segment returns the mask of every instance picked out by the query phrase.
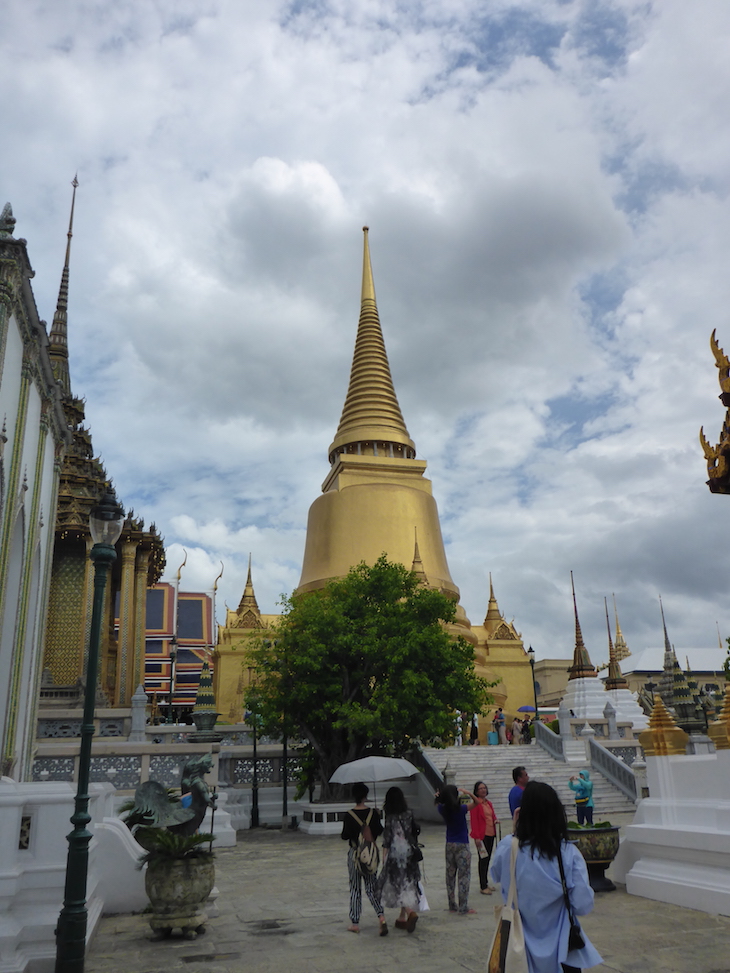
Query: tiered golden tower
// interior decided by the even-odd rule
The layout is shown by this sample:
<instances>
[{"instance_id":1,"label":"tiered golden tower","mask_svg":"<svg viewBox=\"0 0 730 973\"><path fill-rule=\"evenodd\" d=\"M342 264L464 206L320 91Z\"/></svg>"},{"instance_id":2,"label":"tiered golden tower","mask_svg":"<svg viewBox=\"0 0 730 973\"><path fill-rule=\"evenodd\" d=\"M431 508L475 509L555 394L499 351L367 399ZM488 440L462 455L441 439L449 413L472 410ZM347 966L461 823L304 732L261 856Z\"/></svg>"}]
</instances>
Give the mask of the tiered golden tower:
<instances>
[{"instance_id":1,"label":"tiered golden tower","mask_svg":"<svg viewBox=\"0 0 730 973\"><path fill-rule=\"evenodd\" d=\"M431 483L424 475L427 463L416 458L416 447L408 433L394 389L378 313L371 264L367 227L365 227L360 315L349 385L338 429L328 451L330 470L322 486L322 495L310 506L302 571L297 594L322 588L329 580L346 575L352 567L363 561L372 565L383 552L392 561L409 566L414 562L414 531L417 531L418 564L428 584L458 602L460 592L450 575L441 532L437 506L432 494ZM458 606L455 630L475 644L464 609Z\"/></svg>"}]
</instances>

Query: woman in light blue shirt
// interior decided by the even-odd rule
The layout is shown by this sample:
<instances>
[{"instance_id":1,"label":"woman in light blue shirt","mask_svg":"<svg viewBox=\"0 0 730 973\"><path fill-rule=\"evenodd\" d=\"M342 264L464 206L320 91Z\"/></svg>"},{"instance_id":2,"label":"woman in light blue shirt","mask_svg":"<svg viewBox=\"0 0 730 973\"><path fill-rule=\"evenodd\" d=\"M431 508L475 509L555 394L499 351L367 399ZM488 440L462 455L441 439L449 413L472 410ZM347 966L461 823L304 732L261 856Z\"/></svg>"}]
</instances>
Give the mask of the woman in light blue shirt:
<instances>
[{"instance_id":1,"label":"woman in light blue shirt","mask_svg":"<svg viewBox=\"0 0 730 973\"><path fill-rule=\"evenodd\" d=\"M558 859L561 855L570 904L575 915L587 915L593 908L593 891L589 885L586 865L578 849L567 841L568 835L565 811L556 792L547 784L531 780L524 789L515 829L519 844L516 866L517 899L524 932L529 973L571 973L600 964L602 958L583 932L584 947L569 951L570 918L565 904ZM500 841L492 860L491 873L493 881L500 884L505 902L508 894L512 835Z\"/></svg>"}]
</instances>

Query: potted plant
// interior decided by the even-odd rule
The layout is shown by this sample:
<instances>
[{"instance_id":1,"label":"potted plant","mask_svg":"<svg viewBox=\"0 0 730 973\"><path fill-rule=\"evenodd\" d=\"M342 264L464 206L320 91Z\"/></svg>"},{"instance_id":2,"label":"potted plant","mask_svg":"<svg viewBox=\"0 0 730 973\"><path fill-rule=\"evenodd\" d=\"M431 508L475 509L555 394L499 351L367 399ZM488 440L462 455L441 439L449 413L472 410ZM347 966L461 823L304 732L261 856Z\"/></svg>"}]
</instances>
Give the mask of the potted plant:
<instances>
[{"instance_id":1,"label":"potted plant","mask_svg":"<svg viewBox=\"0 0 730 973\"><path fill-rule=\"evenodd\" d=\"M615 890L616 887L612 881L605 876L605 871L618 853L619 845L619 827L613 826L608 822L597 822L592 825L580 825L575 822L568 822L569 840L577 846L587 864L590 884L594 892Z\"/></svg>"},{"instance_id":2,"label":"potted plant","mask_svg":"<svg viewBox=\"0 0 730 973\"><path fill-rule=\"evenodd\" d=\"M214 853L209 849L214 836L210 834L180 835L163 828L141 827L135 833L135 838L147 851L139 860L140 869L146 864L145 886L152 908L149 923L157 938L169 938L174 928L181 928L184 938L194 938L205 931L206 914L201 910L215 883Z\"/></svg>"}]
</instances>

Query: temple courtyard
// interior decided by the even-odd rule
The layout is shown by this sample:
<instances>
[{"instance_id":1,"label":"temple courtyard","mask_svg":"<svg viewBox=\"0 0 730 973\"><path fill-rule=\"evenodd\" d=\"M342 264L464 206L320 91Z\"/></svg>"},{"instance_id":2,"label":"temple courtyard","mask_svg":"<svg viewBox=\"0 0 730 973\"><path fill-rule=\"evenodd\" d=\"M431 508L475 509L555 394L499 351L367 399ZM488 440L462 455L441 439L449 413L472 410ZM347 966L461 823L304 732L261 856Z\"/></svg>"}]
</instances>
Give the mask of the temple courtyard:
<instances>
[{"instance_id":1,"label":"temple courtyard","mask_svg":"<svg viewBox=\"0 0 730 973\"><path fill-rule=\"evenodd\" d=\"M348 891L345 844L337 837L312 837L296 832L265 829L239 832L237 846L217 852L217 914L209 919L207 933L192 941L177 938L155 942L143 914L104 917L87 953L86 973L171 973L178 970L194 973L280 973L289 969L302 973L438 973L462 970L485 973L487 948L494 928L493 906L498 897L479 894L474 856L470 903L477 915L462 917L448 913L444 881L444 828L430 824L423 826L425 888L431 911L422 914L413 935L393 928L396 910L386 910L390 934L380 939L374 911L364 896L360 935L347 932ZM624 973L730 973L730 919L628 895L620 885L615 892L597 894L594 912L580 920L605 962L594 970ZM618 823L626 825L632 818L626 814Z\"/></svg>"}]
</instances>

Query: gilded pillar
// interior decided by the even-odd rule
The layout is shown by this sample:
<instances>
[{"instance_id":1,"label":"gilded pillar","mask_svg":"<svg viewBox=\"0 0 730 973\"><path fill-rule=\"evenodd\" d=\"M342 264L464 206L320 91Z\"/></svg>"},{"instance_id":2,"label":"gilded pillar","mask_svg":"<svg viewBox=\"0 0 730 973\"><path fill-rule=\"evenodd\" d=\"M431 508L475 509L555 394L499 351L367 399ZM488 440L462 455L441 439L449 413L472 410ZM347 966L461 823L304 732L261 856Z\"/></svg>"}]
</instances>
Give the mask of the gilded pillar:
<instances>
[{"instance_id":1,"label":"gilded pillar","mask_svg":"<svg viewBox=\"0 0 730 973\"><path fill-rule=\"evenodd\" d=\"M130 705L131 697L134 689L130 692L130 683L135 677L135 567L138 542L131 540L124 540L121 545L121 571L117 660L117 688L114 703L120 706Z\"/></svg>"},{"instance_id":2,"label":"gilded pillar","mask_svg":"<svg viewBox=\"0 0 730 973\"><path fill-rule=\"evenodd\" d=\"M147 549L138 548L135 563L135 621L133 677L129 685L130 699L139 685L144 685L146 643L145 639L146 625L146 595L148 579L148 574L151 551Z\"/></svg>"}]
</instances>

